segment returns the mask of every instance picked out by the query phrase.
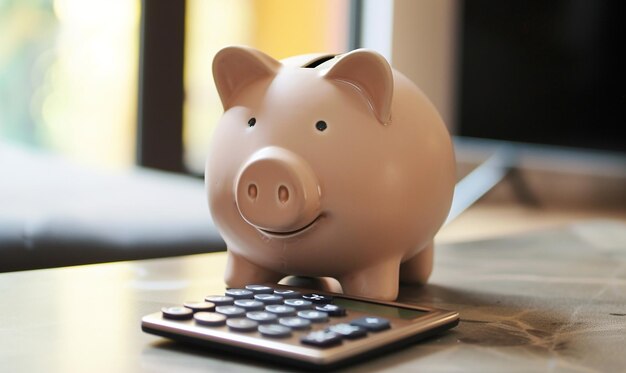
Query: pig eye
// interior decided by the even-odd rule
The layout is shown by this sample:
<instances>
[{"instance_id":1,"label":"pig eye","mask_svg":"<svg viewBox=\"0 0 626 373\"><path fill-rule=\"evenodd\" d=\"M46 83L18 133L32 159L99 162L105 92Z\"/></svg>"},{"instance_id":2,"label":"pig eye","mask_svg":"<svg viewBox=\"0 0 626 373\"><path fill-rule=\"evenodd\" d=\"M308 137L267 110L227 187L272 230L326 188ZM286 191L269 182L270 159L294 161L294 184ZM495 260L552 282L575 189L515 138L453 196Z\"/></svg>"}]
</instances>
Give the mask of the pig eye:
<instances>
[{"instance_id":1,"label":"pig eye","mask_svg":"<svg viewBox=\"0 0 626 373\"><path fill-rule=\"evenodd\" d=\"M315 126L317 130L321 131L319 132L323 131L327 129L327 125L325 121L318 121Z\"/></svg>"},{"instance_id":2,"label":"pig eye","mask_svg":"<svg viewBox=\"0 0 626 373\"><path fill-rule=\"evenodd\" d=\"M253 117L250 119L249 119L248 123L249 127L253 127L256 123L256 119Z\"/></svg>"}]
</instances>

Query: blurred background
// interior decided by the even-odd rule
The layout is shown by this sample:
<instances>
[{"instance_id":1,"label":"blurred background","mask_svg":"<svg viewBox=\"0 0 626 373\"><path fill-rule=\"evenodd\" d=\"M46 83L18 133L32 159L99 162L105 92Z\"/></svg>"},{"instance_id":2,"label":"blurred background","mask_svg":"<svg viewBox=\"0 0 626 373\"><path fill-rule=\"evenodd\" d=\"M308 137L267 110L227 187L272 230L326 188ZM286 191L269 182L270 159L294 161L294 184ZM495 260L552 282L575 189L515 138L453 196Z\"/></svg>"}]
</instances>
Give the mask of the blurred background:
<instances>
[{"instance_id":1,"label":"blurred background","mask_svg":"<svg viewBox=\"0 0 626 373\"><path fill-rule=\"evenodd\" d=\"M414 80L431 98L454 133L459 135L625 152L626 144L619 128L625 123L624 58L618 51L625 44L623 22L624 6L622 1L510 1L506 2L435 0L385 2L340 0L306 1L272 0L239 0L235 1L191 0L162 5L157 1L121 0L1 0L0 5L0 136L5 139L53 151L87 164L109 167L128 167L138 162L138 134L141 66L158 64L159 54L148 50L141 61L142 33L162 31L155 38L182 35L180 48L172 47L176 40L163 44L163 53L181 52L183 86L159 87L184 92L179 122L170 124L173 129L182 126L182 164L175 170L201 174L213 123L221 113L210 70L213 55L222 47L233 44L253 45L278 59L302 53L321 52L339 53L362 46L381 51L396 67ZM145 20L143 32L141 20L163 8L170 13ZM161 73L177 75L176 65L160 67ZM151 26L160 16L164 21L156 27ZM158 111L159 107L147 107L148 112Z\"/></svg>"},{"instance_id":2,"label":"blurred background","mask_svg":"<svg viewBox=\"0 0 626 373\"><path fill-rule=\"evenodd\" d=\"M138 133L137 128L141 34L141 18L152 15L165 19L158 26L166 37L181 36L162 47L164 53L180 49L184 63L181 71L173 73L183 77L183 86L161 87L170 90L184 90L181 123L172 123L172 128L181 126L184 149L184 171L201 173L212 127L223 111L212 81L211 66L213 56L222 47L233 44L254 46L277 58L316 51L340 53L348 50L350 26L350 0L302 1L274 0L238 0L234 1L198 0L168 2L129 0L1 0L0 5L0 33L2 40L0 47L0 135L5 139L57 152L83 163L114 168L129 167L137 162ZM144 65L159 65L158 52L141 60ZM153 19L146 19L144 25L151 28ZM164 73L172 68L165 66Z\"/></svg>"},{"instance_id":3,"label":"blurred background","mask_svg":"<svg viewBox=\"0 0 626 373\"><path fill-rule=\"evenodd\" d=\"M210 70L213 56L223 46L235 44L251 45L278 59L302 53L319 52L339 53L359 47L373 48L384 54L395 67L413 79L435 103L453 133L458 135L624 152L626 144L619 130L625 122L624 57L615 52L625 45L623 22L624 6L622 1L583 1L579 0L541 1L366 1L342 0L302 1L276 0L190 0L177 2L126 0L1 0L0 11L0 135L3 139L57 152L86 164L117 168L141 164L201 175L212 127L221 113ZM155 164L139 149L149 137L140 137L158 125L179 129L180 138L157 138L158 142L183 141L178 164ZM166 106L181 108L175 113L161 116L150 91L140 95L153 84L160 90L180 91L180 102L169 102ZM170 66L162 62L164 56L179 53ZM143 68L153 72L141 80ZM172 123L149 123L160 120Z\"/></svg>"},{"instance_id":4,"label":"blurred background","mask_svg":"<svg viewBox=\"0 0 626 373\"><path fill-rule=\"evenodd\" d=\"M502 148L507 150L494 169L478 179L498 182L509 171L507 184L491 195L539 206L557 202L562 206L583 201L586 207L607 206L623 215L626 209L626 140L621 131L626 121L626 106L624 44L623 0L488 1L438 0L229 0L0 0L0 245L22 245L25 225L38 234L58 231L54 224L62 215L64 224L85 223L85 211L109 208L108 215L98 212L93 229L101 229L104 220L118 221L124 206L137 206L144 197L146 216L126 216L128 221L152 221L156 224L138 232L136 241L175 219L182 228L185 217L198 216L197 231L203 232L206 214L200 181L213 127L222 112L211 74L212 58L221 47L236 44L253 46L278 59L299 54L318 52L340 53L360 47L375 49L416 83L431 98L455 138L460 179ZM166 171L194 180L193 192L166 193L157 188L149 201L146 186L129 180L144 177L135 172L148 169ZM100 181L80 186L78 180L94 179L79 172L65 177L62 168L50 168L49 157L90 170L106 170L109 180L122 174L126 181L114 187ZM159 204L163 195L199 195L198 200L183 202L173 197L167 213L150 206ZM66 195L47 211L40 206L51 201L42 191ZM53 188L42 182L55 176L59 179ZM86 190L99 197L75 198ZM71 216L61 210L69 204L75 205ZM112 226L110 233L98 234L98 240L120 230ZM114 242L136 242L125 236ZM195 215L185 210L199 204ZM3 233L15 241L2 241ZM167 185L163 178L153 184ZM102 205L89 207L96 200ZM28 215L22 211L30 204Z\"/></svg>"},{"instance_id":5,"label":"blurred background","mask_svg":"<svg viewBox=\"0 0 626 373\"><path fill-rule=\"evenodd\" d=\"M88 164L118 167L131 165L134 161L139 57L139 30L141 7L139 1L19 0L1 0L0 8L0 134L2 138L36 147L49 149Z\"/></svg>"}]
</instances>

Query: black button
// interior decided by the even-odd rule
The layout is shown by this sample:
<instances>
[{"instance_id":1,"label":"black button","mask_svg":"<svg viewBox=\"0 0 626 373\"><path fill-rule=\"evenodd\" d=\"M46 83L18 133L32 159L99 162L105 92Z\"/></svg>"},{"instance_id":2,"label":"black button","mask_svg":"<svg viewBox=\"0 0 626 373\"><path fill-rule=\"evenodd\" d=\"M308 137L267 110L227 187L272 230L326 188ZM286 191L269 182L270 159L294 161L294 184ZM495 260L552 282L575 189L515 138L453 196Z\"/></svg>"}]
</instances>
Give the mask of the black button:
<instances>
[{"instance_id":1,"label":"black button","mask_svg":"<svg viewBox=\"0 0 626 373\"><path fill-rule=\"evenodd\" d=\"M384 330L390 328L390 324L388 320L383 318L372 316L365 317L359 318L351 321L350 324L362 327L370 331L379 331Z\"/></svg>"},{"instance_id":2,"label":"black button","mask_svg":"<svg viewBox=\"0 0 626 373\"><path fill-rule=\"evenodd\" d=\"M318 330L310 333L301 338L301 343L311 345L318 347L328 347L340 344L341 342L341 337L336 333L324 330Z\"/></svg>"},{"instance_id":3,"label":"black button","mask_svg":"<svg viewBox=\"0 0 626 373\"><path fill-rule=\"evenodd\" d=\"M227 289L225 293L226 296L229 296L235 299L252 299L254 294L251 290L243 289Z\"/></svg>"},{"instance_id":4,"label":"black button","mask_svg":"<svg viewBox=\"0 0 626 373\"><path fill-rule=\"evenodd\" d=\"M271 324L269 325L259 325L258 330L263 336L267 337L278 338L282 338L291 336L291 329L287 326L275 324Z\"/></svg>"},{"instance_id":5,"label":"black button","mask_svg":"<svg viewBox=\"0 0 626 373\"><path fill-rule=\"evenodd\" d=\"M274 292L275 295L281 296L285 299L290 299L299 298L301 295L301 293L297 291L293 290L285 289L275 289Z\"/></svg>"},{"instance_id":6,"label":"black button","mask_svg":"<svg viewBox=\"0 0 626 373\"><path fill-rule=\"evenodd\" d=\"M246 314L246 310L240 307L234 306L217 306L215 310L216 312L224 315L228 318L242 317Z\"/></svg>"},{"instance_id":7,"label":"black button","mask_svg":"<svg viewBox=\"0 0 626 373\"><path fill-rule=\"evenodd\" d=\"M359 326L352 325L345 323L338 324L334 325L327 328L327 330L338 334L345 338L350 339L354 339L362 337L367 334L367 330Z\"/></svg>"},{"instance_id":8,"label":"black button","mask_svg":"<svg viewBox=\"0 0 626 373\"><path fill-rule=\"evenodd\" d=\"M196 312L194 315L195 322L202 325L211 326L220 326L225 324L226 319L225 315L213 312Z\"/></svg>"},{"instance_id":9,"label":"black button","mask_svg":"<svg viewBox=\"0 0 626 373\"><path fill-rule=\"evenodd\" d=\"M308 309L312 308L312 302L302 299L285 299L284 302L285 305L290 306L296 309L297 310L301 310Z\"/></svg>"},{"instance_id":10,"label":"black button","mask_svg":"<svg viewBox=\"0 0 626 373\"><path fill-rule=\"evenodd\" d=\"M346 309L342 307L332 304L326 304L324 305L319 305L315 307L316 310L328 313L329 316L345 316L346 314Z\"/></svg>"},{"instance_id":11,"label":"black button","mask_svg":"<svg viewBox=\"0 0 626 373\"><path fill-rule=\"evenodd\" d=\"M265 311L276 314L277 316L282 317L287 316L291 316L295 315L296 309L293 307L286 305L269 305L265 307Z\"/></svg>"},{"instance_id":12,"label":"black button","mask_svg":"<svg viewBox=\"0 0 626 373\"><path fill-rule=\"evenodd\" d=\"M265 305L276 304L282 304L283 302L283 297L277 295L271 294L255 294L254 299L264 303Z\"/></svg>"},{"instance_id":13,"label":"black button","mask_svg":"<svg viewBox=\"0 0 626 373\"><path fill-rule=\"evenodd\" d=\"M184 307L188 308L195 312L210 312L214 311L215 307L215 304L211 302L184 302Z\"/></svg>"},{"instance_id":14,"label":"black button","mask_svg":"<svg viewBox=\"0 0 626 373\"><path fill-rule=\"evenodd\" d=\"M273 294L274 290L273 288L263 285L252 284L250 285L246 285L244 289L252 291L255 294Z\"/></svg>"},{"instance_id":15,"label":"black button","mask_svg":"<svg viewBox=\"0 0 626 373\"><path fill-rule=\"evenodd\" d=\"M211 295L205 297L205 301L210 302L218 306L228 305L232 305L234 301L234 298L229 296Z\"/></svg>"},{"instance_id":16,"label":"black button","mask_svg":"<svg viewBox=\"0 0 626 373\"><path fill-rule=\"evenodd\" d=\"M315 323L320 322L324 322L328 320L328 315L327 313L314 310L302 310L297 313L297 316Z\"/></svg>"},{"instance_id":17,"label":"black button","mask_svg":"<svg viewBox=\"0 0 626 373\"><path fill-rule=\"evenodd\" d=\"M261 302L256 300L250 299L239 299L234 301L234 305L238 307L240 307L246 310L247 311L259 311L264 309L265 305Z\"/></svg>"},{"instance_id":18,"label":"black button","mask_svg":"<svg viewBox=\"0 0 626 373\"><path fill-rule=\"evenodd\" d=\"M310 294L306 294L302 296L302 298L316 304L324 304L331 303L333 299L332 297L324 295L312 293Z\"/></svg>"},{"instance_id":19,"label":"black button","mask_svg":"<svg viewBox=\"0 0 626 373\"><path fill-rule=\"evenodd\" d=\"M191 309L184 307L177 306L173 307L162 307L162 314L164 318L176 320L182 320L191 319L193 315L193 311Z\"/></svg>"},{"instance_id":20,"label":"black button","mask_svg":"<svg viewBox=\"0 0 626 373\"><path fill-rule=\"evenodd\" d=\"M258 322L245 318L237 318L233 319L229 319L225 322L231 330L242 332L248 332L255 331L258 326Z\"/></svg>"},{"instance_id":21,"label":"black button","mask_svg":"<svg viewBox=\"0 0 626 373\"><path fill-rule=\"evenodd\" d=\"M263 324L272 323L278 319L277 315L269 312L263 311L251 311L253 312L248 312L246 313L246 317L259 323L259 324Z\"/></svg>"},{"instance_id":22,"label":"black button","mask_svg":"<svg viewBox=\"0 0 626 373\"><path fill-rule=\"evenodd\" d=\"M298 330L309 329L311 325L310 321L302 318L296 317L284 317L279 319L279 323L290 328Z\"/></svg>"}]
</instances>

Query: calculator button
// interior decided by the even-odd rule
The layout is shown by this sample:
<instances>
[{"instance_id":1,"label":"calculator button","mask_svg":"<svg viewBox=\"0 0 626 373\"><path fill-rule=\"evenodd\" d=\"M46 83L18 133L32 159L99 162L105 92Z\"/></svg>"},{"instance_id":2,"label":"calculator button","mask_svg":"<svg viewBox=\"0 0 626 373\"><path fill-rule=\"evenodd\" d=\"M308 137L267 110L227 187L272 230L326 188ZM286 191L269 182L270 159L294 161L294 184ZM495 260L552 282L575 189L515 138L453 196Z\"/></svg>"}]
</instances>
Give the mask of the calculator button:
<instances>
[{"instance_id":1,"label":"calculator button","mask_svg":"<svg viewBox=\"0 0 626 373\"><path fill-rule=\"evenodd\" d=\"M323 305L319 305L315 307L315 310L328 313L329 316L345 316L346 314L346 309L342 307L332 304L325 304Z\"/></svg>"},{"instance_id":2,"label":"calculator button","mask_svg":"<svg viewBox=\"0 0 626 373\"><path fill-rule=\"evenodd\" d=\"M235 299L252 299L253 297L253 292L250 290L244 289L240 289L232 288L234 289L230 289L226 290L225 295L231 297Z\"/></svg>"},{"instance_id":3,"label":"calculator button","mask_svg":"<svg viewBox=\"0 0 626 373\"><path fill-rule=\"evenodd\" d=\"M236 318L234 319L229 319L225 322L231 330L236 331L243 332L247 332L256 331L258 324L257 322L246 318Z\"/></svg>"},{"instance_id":4,"label":"calculator button","mask_svg":"<svg viewBox=\"0 0 626 373\"><path fill-rule=\"evenodd\" d=\"M293 307L285 305L269 305L265 307L265 311L276 314L277 316L282 317L287 316L291 316L295 315L296 309Z\"/></svg>"},{"instance_id":5,"label":"calculator button","mask_svg":"<svg viewBox=\"0 0 626 373\"><path fill-rule=\"evenodd\" d=\"M205 297L205 301L213 303L217 306L230 305L232 305L234 301L234 298L229 296L211 295Z\"/></svg>"},{"instance_id":6,"label":"calculator button","mask_svg":"<svg viewBox=\"0 0 626 373\"><path fill-rule=\"evenodd\" d=\"M209 326L220 326L225 324L226 319L225 315L213 312L196 312L193 317L198 324Z\"/></svg>"},{"instance_id":7,"label":"calculator button","mask_svg":"<svg viewBox=\"0 0 626 373\"><path fill-rule=\"evenodd\" d=\"M256 300L250 299L239 299L234 301L234 305L238 307L240 307L247 311L259 311L264 309L265 305L261 302Z\"/></svg>"},{"instance_id":8,"label":"calculator button","mask_svg":"<svg viewBox=\"0 0 626 373\"><path fill-rule=\"evenodd\" d=\"M263 285L252 284L250 285L246 285L244 289L252 291L255 294L273 294L274 290L273 288Z\"/></svg>"},{"instance_id":9,"label":"calculator button","mask_svg":"<svg viewBox=\"0 0 626 373\"><path fill-rule=\"evenodd\" d=\"M177 306L173 307L162 307L162 314L164 318L176 320L184 320L192 318L193 312L191 309L184 307Z\"/></svg>"},{"instance_id":10,"label":"calculator button","mask_svg":"<svg viewBox=\"0 0 626 373\"><path fill-rule=\"evenodd\" d=\"M311 325L311 321L302 318L296 317L284 317L279 319L279 324L283 325L290 328L297 330L309 329Z\"/></svg>"},{"instance_id":11,"label":"calculator button","mask_svg":"<svg viewBox=\"0 0 626 373\"><path fill-rule=\"evenodd\" d=\"M291 329L287 326L275 324L271 324L267 325L259 325L258 330L263 336L277 338L282 338L291 336Z\"/></svg>"},{"instance_id":12,"label":"calculator button","mask_svg":"<svg viewBox=\"0 0 626 373\"><path fill-rule=\"evenodd\" d=\"M300 339L303 344L307 344L319 347L327 347L336 345L341 343L341 337L336 333L324 330L320 330L309 333Z\"/></svg>"},{"instance_id":13,"label":"calculator button","mask_svg":"<svg viewBox=\"0 0 626 373\"><path fill-rule=\"evenodd\" d=\"M275 289L274 292L275 295L281 296L285 299L289 299L298 298L301 296L301 293L297 291L293 290L285 289Z\"/></svg>"},{"instance_id":14,"label":"calculator button","mask_svg":"<svg viewBox=\"0 0 626 373\"><path fill-rule=\"evenodd\" d=\"M244 316L246 312L243 308L235 306L217 306L216 308L216 312L224 315L228 318L244 317L242 316Z\"/></svg>"},{"instance_id":15,"label":"calculator button","mask_svg":"<svg viewBox=\"0 0 626 373\"><path fill-rule=\"evenodd\" d=\"M264 303L265 305L278 304L282 304L283 302L283 297L277 295L271 294L256 294L255 296L254 294L254 299Z\"/></svg>"},{"instance_id":16,"label":"calculator button","mask_svg":"<svg viewBox=\"0 0 626 373\"><path fill-rule=\"evenodd\" d=\"M211 302L184 302L184 307L188 308L195 312L210 312L214 311L215 307L215 304Z\"/></svg>"},{"instance_id":17,"label":"calculator button","mask_svg":"<svg viewBox=\"0 0 626 373\"><path fill-rule=\"evenodd\" d=\"M327 328L327 330L338 334L345 338L350 339L354 339L362 337L367 334L367 330L359 326L352 325L345 323L338 324L334 325Z\"/></svg>"},{"instance_id":18,"label":"calculator button","mask_svg":"<svg viewBox=\"0 0 626 373\"><path fill-rule=\"evenodd\" d=\"M272 323L278 319L277 315L269 312L263 311L251 311L253 312L248 312L246 313L246 317L261 324L263 324Z\"/></svg>"},{"instance_id":19,"label":"calculator button","mask_svg":"<svg viewBox=\"0 0 626 373\"><path fill-rule=\"evenodd\" d=\"M390 324L388 320L383 318L371 316L359 318L351 321L350 324L362 327L370 331L379 331L384 330L390 328Z\"/></svg>"},{"instance_id":20,"label":"calculator button","mask_svg":"<svg viewBox=\"0 0 626 373\"><path fill-rule=\"evenodd\" d=\"M306 319L310 321L315 323L318 322L324 322L328 320L328 315L327 313L314 310L302 310L297 313L297 316L301 318Z\"/></svg>"},{"instance_id":21,"label":"calculator button","mask_svg":"<svg viewBox=\"0 0 626 373\"><path fill-rule=\"evenodd\" d=\"M297 299L285 299L284 302L285 305L290 306L296 309L297 310L301 310L308 309L312 308L312 302L308 301L309 300Z\"/></svg>"},{"instance_id":22,"label":"calculator button","mask_svg":"<svg viewBox=\"0 0 626 373\"><path fill-rule=\"evenodd\" d=\"M322 304L331 303L333 299L332 297L319 294L311 293L312 294L308 294L302 295L302 298L306 300L313 302L311 303Z\"/></svg>"}]
</instances>

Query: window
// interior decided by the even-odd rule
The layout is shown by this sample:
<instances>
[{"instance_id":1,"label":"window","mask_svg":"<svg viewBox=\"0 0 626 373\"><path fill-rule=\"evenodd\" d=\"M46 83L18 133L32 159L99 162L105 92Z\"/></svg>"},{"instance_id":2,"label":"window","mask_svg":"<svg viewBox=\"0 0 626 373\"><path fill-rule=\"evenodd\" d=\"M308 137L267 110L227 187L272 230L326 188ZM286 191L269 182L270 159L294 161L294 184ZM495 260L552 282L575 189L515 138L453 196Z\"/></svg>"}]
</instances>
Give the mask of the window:
<instances>
[{"instance_id":1,"label":"window","mask_svg":"<svg viewBox=\"0 0 626 373\"><path fill-rule=\"evenodd\" d=\"M0 47L0 137L61 153L84 163L110 167L125 167L133 164L135 157L136 107L140 5L138 0L8 0L0 3L0 33L2 40Z\"/></svg>"},{"instance_id":2,"label":"window","mask_svg":"<svg viewBox=\"0 0 626 373\"><path fill-rule=\"evenodd\" d=\"M273 57L279 59L295 55L316 52L342 53L348 49L350 0L301 1L283 0L262 0L254 1L242 0L230 1L208 0L187 0L186 16L185 55L184 85L185 92L183 137L185 166L193 173L202 174L204 170L204 163L213 127L221 115L223 110L213 82L211 70L213 56L222 48L229 45L247 45L259 49Z\"/></svg>"},{"instance_id":3,"label":"window","mask_svg":"<svg viewBox=\"0 0 626 373\"><path fill-rule=\"evenodd\" d=\"M175 91L180 90L176 78L161 80L163 68L174 76L178 65L164 58L163 54L179 54L183 37L173 37L184 24L184 51L183 156L186 170L201 175L213 126L223 112L214 86L211 70L212 58L220 48L235 44L255 47L278 59L313 51L339 53L348 50L350 0L297 1L283 0L188 0L184 2L161 3L149 0L10 0L0 3L0 33L3 37L0 55L0 138L54 151L91 165L128 168L138 160L139 164L178 171L182 170L175 159L181 155L162 155L179 149L166 143L180 141L171 134L179 129L176 100L182 95L154 93L154 85ZM167 101L171 107L167 116L159 115L161 101ZM142 77L138 76L140 42L143 48ZM137 96L144 106L138 117ZM142 11L145 25L139 25ZM144 34L142 43L140 36L142 26Z\"/></svg>"}]
</instances>

